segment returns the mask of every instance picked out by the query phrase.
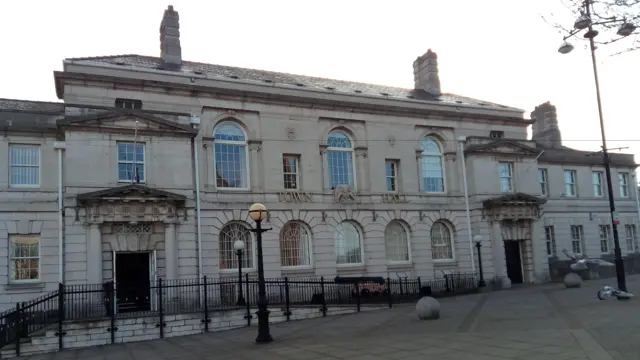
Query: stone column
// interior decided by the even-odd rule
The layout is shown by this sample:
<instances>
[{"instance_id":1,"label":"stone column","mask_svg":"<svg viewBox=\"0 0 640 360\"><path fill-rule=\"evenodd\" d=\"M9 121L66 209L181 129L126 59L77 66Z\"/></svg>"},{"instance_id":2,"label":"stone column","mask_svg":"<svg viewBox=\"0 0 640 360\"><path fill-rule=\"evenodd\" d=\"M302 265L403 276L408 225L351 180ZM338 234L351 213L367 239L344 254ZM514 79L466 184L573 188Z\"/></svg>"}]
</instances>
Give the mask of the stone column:
<instances>
[{"instance_id":1,"label":"stone column","mask_svg":"<svg viewBox=\"0 0 640 360\"><path fill-rule=\"evenodd\" d=\"M423 182L422 167L422 154L423 150L421 149L415 149L416 161L416 166L418 178L418 188L419 192L423 192L425 191Z\"/></svg>"},{"instance_id":2,"label":"stone column","mask_svg":"<svg viewBox=\"0 0 640 360\"><path fill-rule=\"evenodd\" d=\"M320 155L322 179L323 181L322 185L322 189L325 191L329 190L329 184L330 184L328 164L327 153L327 145L320 145L319 151Z\"/></svg>"},{"instance_id":3,"label":"stone column","mask_svg":"<svg viewBox=\"0 0 640 360\"><path fill-rule=\"evenodd\" d=\"M511 288L511 281L507 276L506 267L506 263L503 240L502 238L501 227L500 221L492 221L492 245L493 261L495 276L501 279L501 283L503 288Z\"/></svg>"},{"instance_id":4,"label":"stone column","mask_svg":"<svg viewBox=\"0 0 640 360\"><path fill-rule=\"evenodd\" d=\"M260 171L260 165L262 162L259 157L261 153L261 141L251 140L249 142L249 155L250 171L249 178L251 189L259 192L263 190L263 177Z\"/></svg>"},{"instance_id":5,"label":"stone column","mask_svg":"<svg viewBox=\"0 0 640 360\"><path fill-rule=\"evenodd\" d=\"M170 280L177 279L178 275L178 250L176 238L176 229L174 223L165 223L165 278Z\"/></svg>"},{"instance_id":6,"label":"stone column","mask_svg":"<svg viewBox=\"0 0 640 360\"><path fill-rule=\"evenodd\" d=\"M532 220L531 225L531 237L532 257L531 261L533 266L533 280L537 283L543 283L549 274L549 258L546 252L546 242L544 236L543 226L544 226L543 222L539 220Z\"/></svg>"},{"instance_id":7,"label":"stone column","mask_svg":"<svg viewBox=\"0 0 640 360\"><path fill-rule=\"evenodd\" d=\"M102 269L103 265L102 248L100 227L101 223L90 223L89 237L87 240L87 283L92 284L100 284L103 282Z\"/></svg>"},{"instance_id":8,"label":"stone column","mask_svg":"<svg viewBox=\"0 0 640 360\"><path fill-rule=\"evenodd\" d=\"M356 184L356 192L369 192L369 186L370 176L369 176L366 162L367 160L367 147L357 147L355 150L355 157L356 165L355 167L357 184Z\"/></svg>"}]
</instances>

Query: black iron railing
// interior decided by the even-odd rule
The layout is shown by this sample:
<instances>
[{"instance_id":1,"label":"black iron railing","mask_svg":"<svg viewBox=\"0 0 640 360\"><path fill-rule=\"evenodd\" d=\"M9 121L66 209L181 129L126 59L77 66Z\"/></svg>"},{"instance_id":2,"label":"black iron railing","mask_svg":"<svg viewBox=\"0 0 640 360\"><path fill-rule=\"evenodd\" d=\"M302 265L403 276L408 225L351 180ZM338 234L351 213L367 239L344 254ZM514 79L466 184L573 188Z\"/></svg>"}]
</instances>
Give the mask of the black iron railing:
<instances>
[{"instance_id":1,"label":"black iron railing","mask_svg":"<svg viewBox=\"0 0 640 360\"><path fill-rule=\"evenodd\" d=\"M15 308L0 313L0 348L14 343L16 354L20 356L20 340L42 329L56 326L60 349L64 335L63 322L68 321L111 319L110 331L112 342L115 342L116 320L121 317L156 316L161 338L164 334L164 316L174 314L201 313L205 333L209 330L212 313L240 309L246 312L247 325L251 325L253 309L257 303L258 293L258 281L246 274L241 283L237 278L213 279L205 277L201 279L159 280L148 287L127 289L110 282L103 284L67 285L60 284L58 290L27 302L18 303ZM288 321L292 308L315 307L326 317L329 307L353 307L358 311L364 306L376 304L391 307L396 303L411 302L425 295L440 297L477 292L477 282L472 274L455 274L442 279L401 278L397 279L385 278L288 278L266 279L267 296L270 308L281 309ZM238 302L240 285L244 302Z\"/></svg>"}]
</instances>

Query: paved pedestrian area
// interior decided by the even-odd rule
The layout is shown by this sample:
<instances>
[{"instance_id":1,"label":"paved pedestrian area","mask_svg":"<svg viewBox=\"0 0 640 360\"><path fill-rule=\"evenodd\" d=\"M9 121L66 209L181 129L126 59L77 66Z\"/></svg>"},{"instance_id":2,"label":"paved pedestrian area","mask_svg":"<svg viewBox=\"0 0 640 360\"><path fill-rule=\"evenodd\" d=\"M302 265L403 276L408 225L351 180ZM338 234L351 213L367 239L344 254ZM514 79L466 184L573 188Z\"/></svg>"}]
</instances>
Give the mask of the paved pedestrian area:
<instances>
[{"instance_id":1,"label":"paved pedestrian area","mask_svg":"<svg viewBox=\"0 0 640 360\"><path fill-rule=\"evenodd\" d=\"M400 306L393 309L272 325L272 333L276 341L266 345L257 345L253 343L257 330L256 326L238 330L135 343L122 344L33 356L28 359L80 359L84 360L103 359L125 360L136 359L179 359L324 360L347 359L351 360L414 359L498 360L503 359L543 360L577 359L603 360L614 359L640 359L640 297L629 301L599 301L596 296L597 289L604 284L615 285L615 279L586 282L581 289L566 289L560 284L540 285L441 300L442 318L434 321L421 321L417 319L412 306ZM640 296L640 277L628 277L628 288Z\"/></svg>"}]
</instances>

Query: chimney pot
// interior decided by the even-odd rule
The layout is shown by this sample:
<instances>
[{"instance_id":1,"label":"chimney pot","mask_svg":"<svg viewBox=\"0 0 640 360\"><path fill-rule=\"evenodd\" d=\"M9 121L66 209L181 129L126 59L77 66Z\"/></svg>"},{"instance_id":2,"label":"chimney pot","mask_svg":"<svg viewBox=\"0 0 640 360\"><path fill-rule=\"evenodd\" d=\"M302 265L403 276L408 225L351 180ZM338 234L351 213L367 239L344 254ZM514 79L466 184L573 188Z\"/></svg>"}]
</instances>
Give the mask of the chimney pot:
<instances>
[{"instance_id":1,"label":"chimney pot","mask_svg":"<svg viewBox=\"0 0 640 360\"><path fill-rule=\"evenodd\" d=\"M549 148L558 148L562 147L562 139L560 130L558 124L556 107L548 101L538 106L537 106L531 114L531 118L535 121L532 127L532 140L536 141Z\"/></svg>"},{"instance_id":2,"label":"chimney pot","mask_svg":"<svg viewBox=\"0 0 640 360\"><path fill-rule=\"evenodd\" d=\"M426 53L416 59L413 64L414 72L414 88L416 89L423 90L435 96L441 96L441 91L438 68L437 54L430 49Z\"/></svg>"},{"instance_id":3,"label":"chimney pot","mask_svg":"<svg viewBox=\"0 0 640 360\"><path fill-rule=\"evenodd\" d=\"M164 11L164 15L161 24L160 29L161 57L165 68L170 69L177 69L181 67L182 63L179 24L179 16L178 12L174 10L173 6L169 5L167 9Z\"/></svg>"}]
</instances>

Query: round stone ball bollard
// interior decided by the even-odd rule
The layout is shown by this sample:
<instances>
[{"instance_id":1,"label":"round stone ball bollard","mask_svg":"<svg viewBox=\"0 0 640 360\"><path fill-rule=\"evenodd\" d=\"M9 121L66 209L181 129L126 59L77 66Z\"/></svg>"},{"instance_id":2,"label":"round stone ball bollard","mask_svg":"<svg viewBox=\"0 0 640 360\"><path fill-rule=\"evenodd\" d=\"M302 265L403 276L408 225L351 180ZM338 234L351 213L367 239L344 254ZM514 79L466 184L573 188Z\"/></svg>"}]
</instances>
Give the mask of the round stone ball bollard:
<instances>
[{"instance_id":1,"label":"round stone ball bollard","mask_svg":"<svg viewBox=\"0 0 640 360\"><path fill-rule=\"evenodd\" d=\"M425 296L420 299L419 300L416 305L416 312L420 320L432 320L440 318L440 305L438 301L434 298Z\"/></svg>"},{"instance_id":2,"label":"round stone ball bollard","mask_svg":"<svg viewBox=\"0 0 640 360\"><path fill-rule=\"evenodd\" d=\"M564 277L563 281L566 288L577 288L581 287L582 283L582 279L581 278L578 274L574 273L569 273Z\"/></svg>"}]
</instances>

